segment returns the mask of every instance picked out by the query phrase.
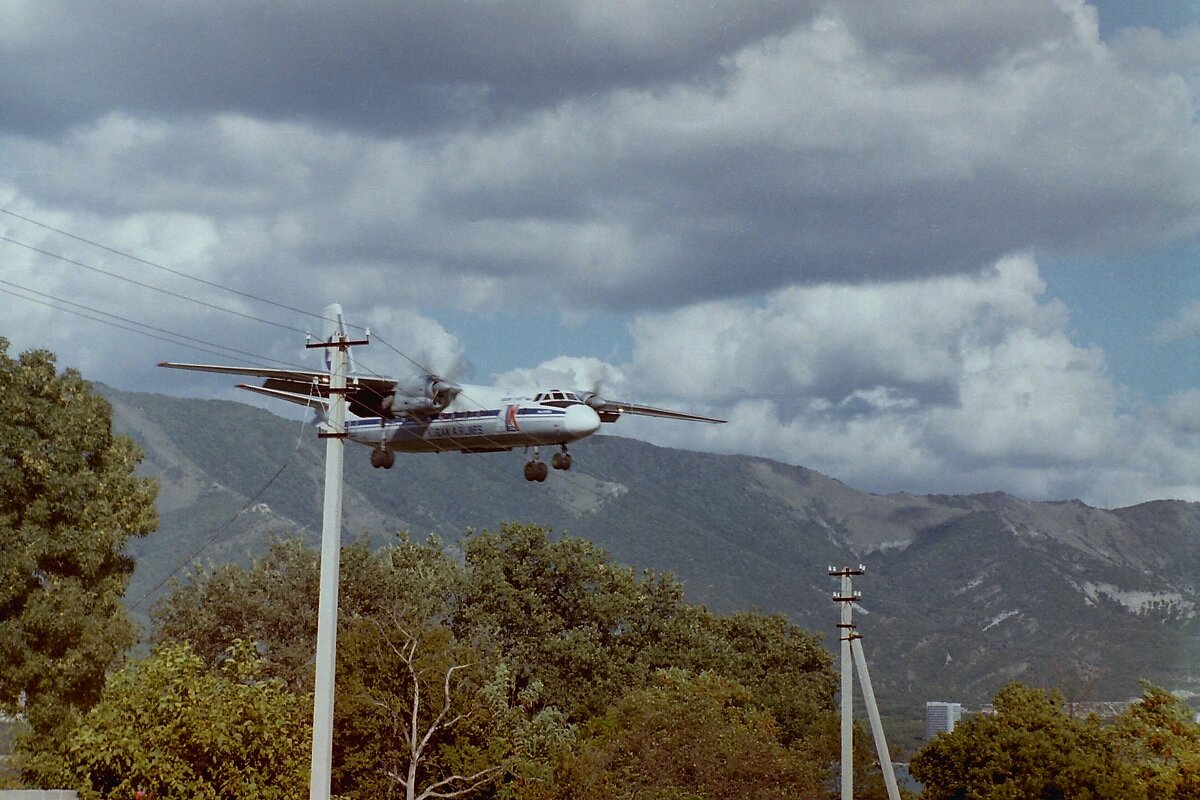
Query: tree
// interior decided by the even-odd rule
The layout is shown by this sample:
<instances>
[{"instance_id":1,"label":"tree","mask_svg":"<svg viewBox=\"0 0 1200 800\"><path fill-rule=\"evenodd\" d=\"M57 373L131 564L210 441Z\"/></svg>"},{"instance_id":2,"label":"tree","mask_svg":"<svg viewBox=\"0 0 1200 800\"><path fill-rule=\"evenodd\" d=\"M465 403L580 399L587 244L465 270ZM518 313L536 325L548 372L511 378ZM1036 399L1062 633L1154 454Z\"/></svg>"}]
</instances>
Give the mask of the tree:
<instances>
[{"instance_id":1,"label":"tree","mask_svg":"<svg viewBox=\"0 0 1200 800\"><path fill-rule=\"evenodd\" d=\"M674 667L728 677L748 693L745 710L770 717L773 737L794 756L826 769L837 751L836 678L819 640L779 617L753 614L717 615L684 602L682 585L668 576L618 566L597 546L575 537L552 538L544 527L506 524L495 532L470 533L462 542L463 561L453 560L436 540L418 546L402 538L397 545L371 552L364 541L343 547L333 783L344 796L379 797L400 793L406 780L415 795L452 775L486 780L475 793L506 798L555 797L556 768L579 743L577 732L629 693L650 686L661 669ZM209 664L237 636L254 641L267 662L264 669L298 687L309 687L316 612L317 556L297 542L284 541L248 567L226 566L199 571L156 610L157 636L188 640ZM406 771L415 763L419 773L413 781ZM469 788L469 781L455 783L453 791Z\"/></svg>"},{"instance_id":2,"label":"tree","mask_svg":"<svg viewBox=\"0 0 1200 800\"><path fill-rule=\"evenodd\" d=\"M1094 717L1076 720L1064 712L1062 697L1012 682L1004 686L994 698L995 715L976 715L957 726L953 732L937 736L911 759L910 768L914 777L924 785L924 800L1022 800L1041 797L1050 800L1139 800L1147 797L1146 787L1137 774L1134 764L1121 756L1117 739Z\"/></svg>"},{"instance_id":3,"label":"tree","mask_svg":"<svg viewBox=\"0 0 1200 800\"><path fill-rule=\"evenodd\" d=\"M643 684L648 672L642 660L655 638L652 634L684 604L679 586L649 573L640 580L632 569L615 565L596 545L578 538L550 539L548 530L540 526L504 524L497 532L470 533L462 542L467 579L453 619L454 630L461 639L486 639L499 648L502 659L513 667L522 682L538 680L573 721L600 713L630 686Z\"/></svg>"},{"instance_id":4,"label":"tree","mask_svg":"<svg viewBox=\"0 0 1200 800\"><path fill-rule=\"evenodd\" d=\"M78 788L83 799L133 797L137 790L159 798L178 797L219 800L283 800L307 793L309 761L311 698L289 692L281 680L261 678L262 661L251 644L240 641L231 646L218 670L210 671L185 643L160 644L149 658L132 664L111 677L100 699L69 737L60 781Z\"/></svg>"},{"instance_id":5,"label":"tree","mask_svg":"<svg viewBox=\"0 0 1200 800\"><path fill-rule=\"evenodd\" d=\"M834 699L838 687L830 656L817 637L796 627L782 616L747 613L719 615L685 602L682 584L667 575L615 565L606 553L586 540L569 537L553 540L547 529L533 525L502 525L498 532L471 533L462 543L467 574L453 620L459 638L486 638L500 647L501 657L523 681L540 681L544 694L576 723L601 713L633 687L645 686L658 669L681 667L696 673L713 672L732 678L751 692L755 703L773 712L785 743L807 740L832 755L838 751Z\"/></svg>"},{"instance_id":6,"label":"tree","mask_svg":"<svg viewBox=\"0 0 1200 800\"><path fill-rule=\"evenodd\" d=\"M415 545L402 535L395 545L372 552L365 538L344 546L341 553L337 683L332 783L335 794L350 797L404 796L403 781L410 781L414 797L444 778L461 773L471 781L438 787L456 792L498 772L497 762L462 755L487 737L477 729L487 705L478 692L484 665L468 644L457 642L445 624L463 573L437 540ZM157 641L187 640L206 664L215 665L230 642L241 637L254 642L264 657L264 673L281 678L296 690L310 690L313 682L312 655L315 644L319 572L319 556L294 538L274 541L268 552L248 566L224 565L201 568L154 609ZM419 771L415 781L409 774L410 766ZM414 743L414 724L421 730Z\"/></svg>"},{"instance_id":7,"label":"tree","mask_svg":"<svg viewBox=\"0 0 1200 800\"><path fill-rule=\"evenodd\" d=\"M827 766L781 744L772 714L752 704L749 692L737 683L710 673L695 675L678 669L656 672L651 686L629 692L608 713L589 724L592 735L584 744L579 755L567 765L557 787L558 797L585 800L605 798L646 798L650 800L738 800L758 800L826 797Z\"/></svg>"},{"instance_id":8,"label":"tree","mask_svg":"<svg viewBox=\"0 0 1200 800\"><path fill-rule=\"evenodd\" d=\"M154 641L187 641L206 664L215 665L231 642L238 638L255 641L264 657L265 673L285 680L295 691L311 690L314 677L312 661L316 638L319 591L319 554L297 538L273 539L267 552L247 566L235 564L208 565L194 571L157 604L152 612ZM444 617L462 574L436 539L419 545L401 535L395 545L372 552L365 537L343 546L340 554L339 616L342 621L354 618L385 619L396 609L404 609L405 626Z\"/></svg>"},{"instance_id":9,"label":"tree","mask_svg":"<svg viewBox=\"0 0 1200 800\"><path fill-rule=\"evenodd\" d=\"M398 789L407 800L462 797L499 777L504 753L489 747L484 729L490 707L481 690L482 671L469 648L454 641L447 627L427 624L420 631L361 617L348 626L341 662L346 668L339 681L342 690L338 718L340 734L338 792L363 797L393 797Z\"/></svg>"},{"instance_id":10,"label":"tree","mask_svg":"<svg viewBox=\"0 0 1200 800\"><path fill-rule=\"evenodd\" d=\"M24 769L30 781L38 781L79 713L92 705L99 696L107 672L133 643L133 627L121 602L135 564L124 552L128 537L146 535L156 527L155 484L134 474L141 453L131 440L111 434L111 406L73 369L57 374L53 355L43 350L24 352L17 360L7 356L8 341L0 338L0 499L0 651L0 706L8 713L24 712L32 731L17 745L26 755Z\"/></svg>"},{"instance_id":11,"label":"tree","mask_svg":"<svg viewBox=\"0 0 1200 800\"><path fill-rule=\"evenodd\" d=\"M1200 726L1193 721L1193 713L1187 705L1160 687L1146 685L1142 698L1116 719L1113 728L1123 757L1135 764L1139 777L1145 782L1148 796L1152 800L1200 800Z\"/></svg>"},{"instance_id":12,"label":"tree","mask_svg":"<svg viewBox=\"0 0 1200 800\"><path fill-rule=\"evenodd\" d=\"M690 649L675 656L674 664L699 672L715 672L732 679L749 690L757 703L772 713L783 743L789 745L805 742L805 746L819 750L830 760L839 757L838 718L835 713L834 700L838 687L838 678L832 668L832 656L814 635L798 628L783 616L744 612L717 616L695 608L697 620L688 627L697 633Z\"/></svg>"}]
</instances>

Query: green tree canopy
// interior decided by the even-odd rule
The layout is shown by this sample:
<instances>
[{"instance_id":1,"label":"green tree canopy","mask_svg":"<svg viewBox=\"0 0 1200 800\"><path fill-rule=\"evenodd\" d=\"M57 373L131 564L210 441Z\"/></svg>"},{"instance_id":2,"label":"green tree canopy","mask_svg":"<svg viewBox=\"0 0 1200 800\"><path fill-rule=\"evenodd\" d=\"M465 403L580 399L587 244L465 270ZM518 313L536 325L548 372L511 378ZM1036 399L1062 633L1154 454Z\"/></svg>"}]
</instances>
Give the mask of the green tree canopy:
<instances>
[{"instance_id":1,"label":"green tree canopy","mask_svg":"<svg viewBox=\"0 0 1200 800\"><path fill-rule=\"evenodd\" d=\"M1123 756L1116 737L1094 717L1078 720L1064 713L1062 697L1013 682L1004 686L994 698L995 714L972 716L949 733L937 736L911 759L912 775L925 786L922 797L928 800L1138 800L1148 795L1134 763Z\"/></svg>"},{"instance_id":2,"label":"green tree canopy","mask_svg":"<svg viewBox=\"0 0 1200 800\"><path fill-rule=\"evenodd\" d=\"M1146 788L1150 800L1200 800L1200 726L1194 722L1192 709L1162 688L1147 685L1141 699L1116 719L1113 729L1122 756L1133 763Z\"/></svg>"},{"instance_id":3,"label":"green tree canopy","mask_svg":"<svg viewBox=\"0 0 1200 800\"><path fill-rule=\"evenodd\" d=\"M439 726L421 752L422 766L411 784L426 787L452 775L473 776L494 763L506 768L488 788L505 797L534 797L554 776L553 764L575 745L578 727L606 713L631 692L651 685L662 669L683 668L691 674L712 673L743 688L745 718L770 719L775 745L826 770L837 749L837 725L833 702L836 685L830 658L817 639L779 617L753 614L717 615L684 602L682 586L669 576L618 566L598 547L581 539L550 536L546 528L505 524L499 531L468 534L461 542L462 560L454 559L437 540L419 545L406 541L372 552L363 541L343 547L333 782L345 796L373 797L393 790L405 760L401 749L412 726L413 698L420 693L415 723L426 730L443 707L454 724ZM158 640L187 640L210 666L234 638L253 640L266 659L265 670L299 688L310 686L317 597L317 556L294 541L281 541L249 567L227 565L199 570L155 610ZM449 689L449 704L434 699Z\"/></svg>"},{"instance_id":4,"label":"green tree canopy","mask_svg":"<svg viewBox=\"0 0 1200 800\"><path fill-rule=\"evenodd\" d=\"M312 664L319 593L319 553L295 538L273 539L268 552L247 566L235 564L207 565L196 570L154 606L154 641L186 640L207 664L215 664L232 641L239 638L258 642L268 674L282 678L296 690L310 690L314 677ZM372 552L365 537L343 546L340 559L339 618L344 621L362 618L416 626L447 616L462 572L436 541L416 545L403 536L395 545Z\"/></svg>"},{"instance_id":5,"label":"green tree canopy","mask_svg":"<svg viewBox=\"0 0 1200 800\"><path fill-rule=\"evenodd\" d=\"M67 743L66 764L58 778L63 784L78 788L82 798L132 798L139 789L159 798L196 798L200 800L286 800L307 794L311 730L311 697L291 693L279 679L261 679L261 660L251 644L238 641L228 651L219 669L211 672L186 644L160 644L149 658L132 664L111 677L100 699L71 734Z\"/></svg>"},{"instance_id":6,"label":"green tree canopy","mask_svg":"<svg viewBox=\"0 0 1200 800\"><path fill-rule=\"evenodd\" d=\"M570 537L553 540L545 528L529 525L502 525L499 531L469 534L462 543L467 574L453 623L461 638L484 637L495 643L520 678L542 682L547 696L575 722L601 714L632 687L645 685L657 670L678 667L697 673L712 672L731 677L749 690L757 703L770 710L780 725L783 741L837 736L829 726L837 684L831 657L815 636L792 625L784 617L747 613L719 615L685 602L682 584L669 576L647 570L641 574L613 563L608 554L586 540Z\"/></svg>"},{"instance_id":7,"label":"green tree canopy","mask_svg":"<svg viewBox=\"0 0 1200 800\"><path fill-rule=\"evenodd\" d=\"M58 374L52 354L41 350L27 352L14 359L7 354L8 342L0 337L0 475L0 627L0 707L13 714L22 704L33 733L20 745L26 753L51 754L79 711L89 708L99 696L107 670L121 658L133 641L133 627L121 602L135 564L124 552L128 537L145 535L156 528L155 483L133 473L141 455L131 440L111 434L111 407L74 369ZM30 758L25 767L35 781L41 760Z\"/></svg>"},{"instance_id":8,"label":"green tree canopy","mask_svg":"<svg viewBox=\"0 0 1200 800\"><path fill-rule=\"evenodd\" d=\"M461 638L481 638L494 644L524 680L539 680L558 706L574 720L600 713L629 687L645 681L651 666L677 657L684 644L674 626L684 606L682 587L675 581L650 571L639 577L632 568L618 566L600 549L586 540L570 537L552 540L546 528L530 525L503 525L498 532L471 533L462 541L467 579L454 616L454 627Z\"/></svg>"},{"instance_id":9,"label":"green tree canopy","mask_svg":"<svg viewBox=\"0 0 1200 800\"><path fill-rule=\"evenodd\" d=\"M585 800L605 798L644 798L648 800L785 800L827 797L827 771L821 763L781 744L772 714L752 704L750 693L738 684L709 672L697 676L677 669L656 672L649 686L629 692L605 714L588 725L592 735L564 770L556 789L558 797Z\"/></svg>"}]
</instances>

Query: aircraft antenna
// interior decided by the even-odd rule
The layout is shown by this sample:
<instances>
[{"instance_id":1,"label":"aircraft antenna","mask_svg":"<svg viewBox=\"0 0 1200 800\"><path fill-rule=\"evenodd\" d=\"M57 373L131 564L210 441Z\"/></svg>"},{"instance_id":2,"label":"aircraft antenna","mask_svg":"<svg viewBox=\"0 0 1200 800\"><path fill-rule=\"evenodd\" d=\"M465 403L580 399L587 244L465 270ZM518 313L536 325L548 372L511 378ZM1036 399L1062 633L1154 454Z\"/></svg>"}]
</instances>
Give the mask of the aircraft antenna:
<instances>
[{"instance_id":1,"label":"aircraft antenna","mask_svg":"<svg viewBox=\"0 0 1200 800\"><path fill-rule=\"evenodd\" d=\"M901 800L866 662L860 635L852 617L853 607L862 597L862 593L853 590L852 577L865 574L865 566L860 564L857 568L844 567L840 569L829 566L828 576L841 578L840 590L833 594L832 600L840 604L839 636L841 651L841 800L853 800L853 670L856 665L878 757L885 781L889 800Z\"/></svg>"},{"instance_id":2,"label":"aircraft antenna","mask_svg":"<svg viewBox=\"0 0 1200 800\"><path fill-rule=\"evenodd\" d=\"M342 498L346 405L346 389L350 347L370 344L368 339L349 340L340 325L339 330L330 341L307 342L306 349L325 348L330 350L329 416L318 436L327 442L320 566L320 584L313 720L312 761L310 776L310 800L329 800L331 783L332 741L341 532Z\"/></svg>"}]
</instances>

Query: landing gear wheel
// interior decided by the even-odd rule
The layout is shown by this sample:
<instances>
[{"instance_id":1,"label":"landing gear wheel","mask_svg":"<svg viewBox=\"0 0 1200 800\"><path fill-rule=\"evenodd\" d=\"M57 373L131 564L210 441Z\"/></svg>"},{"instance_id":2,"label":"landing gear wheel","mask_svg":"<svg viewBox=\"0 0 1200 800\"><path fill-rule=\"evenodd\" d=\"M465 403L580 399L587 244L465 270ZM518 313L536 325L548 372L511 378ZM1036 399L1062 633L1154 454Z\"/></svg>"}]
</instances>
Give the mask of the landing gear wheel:
<instances>
[{"instance_id":1,"label":"landing gear wheel","mask_svg":"<svg viewBox=\"0 0 1200 800\"><path fill-rule=\"evenodd\" d=\"M395 454L389 450L385 450L382 462L382 468L389 470L395 465Z\"/></svg>"},{"instance_id":2,"label":"landing gear wheel","mask_svg":"<svg viewBox=\"0 0 1200 800\"><path fill-rule=\"evenodd\" d=\"M569 470L572 465L572 457L568 452L564 451L553 454L551 462L552 467L557 470Z\"/></svg>"},{"instance_id":3,"label":"landing gear wheel","mask_svg":"<svg viewBox=\"0 0 1200 800\"><path fill-rule=\"evenodd\" d=\"M372 467L377 468L391 469L395 462L395 456L391 451L381 448L371 450L370 461Z\"/></svg>"},{"instance_id":4,"label":"landing gear wheel","mask_svg":"<svg viewBox=\"0 0 1200 800\"><path fill-rule=\"evenodd\" d=\"M531 460L524 465L524 475L526 480L531 482L533 481L544 482L548 475L548 470L547 465L543 462L535 460Z\"/></svg>"},{"instance_id":5,"label":"landing gear wheel","mask_svg":"<svg viewBox=\"0 0 1200 800\"><path fill-rule=\"evenodd\" d=\"M370 456L370 463L373 468L381 468L383 464L383 458L385 451L380 449L372 449Z\"/></svg>"}]
</instances>

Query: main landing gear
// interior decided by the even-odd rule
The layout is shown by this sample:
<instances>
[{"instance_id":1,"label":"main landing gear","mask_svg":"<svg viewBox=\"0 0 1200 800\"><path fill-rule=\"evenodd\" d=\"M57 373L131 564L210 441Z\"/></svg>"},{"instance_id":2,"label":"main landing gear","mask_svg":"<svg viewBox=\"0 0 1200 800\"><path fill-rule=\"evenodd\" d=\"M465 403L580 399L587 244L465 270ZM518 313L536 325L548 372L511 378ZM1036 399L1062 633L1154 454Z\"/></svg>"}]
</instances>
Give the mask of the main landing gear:
<instances>
[{"instance_id":1,"label":"main landing gear","mask_svg":"<svg viewBox=\"0 0 1200 800\"><path fill-rule=\"evenodd\" d=\"M393 452L384 448L376 448L371 451L370 462L372 467L376 468L391 469L395 462L395 456Z\"/></svg>"},{"instance_id":2,"label":"main landing gear","mask_svg":"<svg viewBox=\"0 0 1200 800\"><path fill-rule=\"evenodd\" d=\"M546 463L539 460L529 460L524 467L524 476L527 481L536 481L541 482L545 481L548 475L548 469Z\"/></svg>"},{"instance_id":3,"label":"main landing gear","mask_svg":"<svg viewBox=\"0 0 1200 800\"><path fill-rule=\"evenodd\" d=\"M548 469L546 463L540 460L539 448L535 448L533 458L524 465L524 476L527 481L544 482L548 475ZM554 469L566 471L572 467L572 458L564 443L560 452L554 453L551 460L551 465Z\"/></svg>"}]
</instances>

